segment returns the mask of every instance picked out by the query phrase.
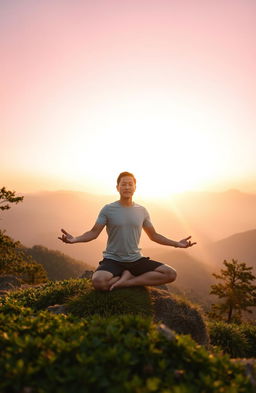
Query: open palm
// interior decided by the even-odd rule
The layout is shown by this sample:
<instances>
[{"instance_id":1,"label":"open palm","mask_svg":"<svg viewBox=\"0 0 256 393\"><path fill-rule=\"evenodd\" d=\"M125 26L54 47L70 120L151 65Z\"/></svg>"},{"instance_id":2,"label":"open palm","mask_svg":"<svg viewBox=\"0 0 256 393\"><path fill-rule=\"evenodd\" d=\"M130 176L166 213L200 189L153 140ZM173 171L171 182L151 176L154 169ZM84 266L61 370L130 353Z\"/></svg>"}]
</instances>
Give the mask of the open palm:
<instances>
[{"instance_id":1,"label":"open palm","mask_svg":"<svg viewBox=\"0 0 256 393\"><path fill-rule=\"evenodd\" d=\"M59 239L66 243L73 243L73 241L74 237L63 229L60 230L63 232L63 233L61 237L58 237L58 239Z\"/></svg>"},{"instance_id":2,"label":"open palm","mask_svg":"<svg viewBox=\"0 0 256 393\"><path fill-rule=\"evenodd\" d=\"M191 239L191 236L188 237L183 239L179 241L179 247L182 248L187 248L192 246L196 244L196 242L192 242L188 239Z\"/></svg>"}]
</instances>

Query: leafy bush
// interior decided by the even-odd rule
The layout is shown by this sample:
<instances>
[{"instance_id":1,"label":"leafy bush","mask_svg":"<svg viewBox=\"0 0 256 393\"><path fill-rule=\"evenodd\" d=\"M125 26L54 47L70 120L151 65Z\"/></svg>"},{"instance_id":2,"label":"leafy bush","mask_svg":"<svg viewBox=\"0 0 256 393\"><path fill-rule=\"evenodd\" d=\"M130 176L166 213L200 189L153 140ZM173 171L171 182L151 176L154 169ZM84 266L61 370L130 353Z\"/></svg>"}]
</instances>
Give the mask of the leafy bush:
<instances>
[{"instance_id":1,"label":"leafy bush","mask_svg":"<svg viewBox=\"0 0 256 393\"><path fill-rule=\"evenodd\" d=\"M212 345L218 346L226 353L234 357L256 357L256 326L248 324L243 324L239 325L235 324L230 324L223 322L210 322L209 325L210 337L210 341Z\"/></svg>"},{"instance_id":2,"label":"leafy bush","mask_svg":"<svg viewBox=\"0 0 256 393\"><path fill-rule=\"evenodd\" d=\"M43 310L52 305L65 303L65 307L66 311L80 317L90 317L96 314L106 317L111 315L130 314L149 316L157 322L162 322L180 334L190 334L200 344L207 344L209 340L208 334L202 314L195 306L181 298L170 294L166 291L151 287L120 288L110 292L95 291L92 287L91 280L85 279L71 279L62 281L49 282L42 287L36 288L31 288L23 291L19 291L10 295L10 300L15 299L20 305L30 307L34 310ZM4 309L7 310L7 304Z\"/></svg>"},{"instance_id":3,"label":"leafy bush","mask_svg":"<svg viewBox=\"0 0 256 393\"><path fill-rule=\"evenodd\" d=\"M5 231L0 230L0 275L14 275L19 277L24 282L31 284L35 284L42 283L47 281L47 274L45 269L30 256L24 252L25 248L19 241L15 241L7 235L6 236Z\"/></svg>"},{"instance_id":4,"label":"leafy bush","mask_svg":"<svg viewBox=\"0 0 256 393\"><path fill-rule=\"evenodd\" d=\"M11 393L26 391L33 393L85 393L89 392L100 393L104 392L115 393L148 393L152 392L171 393L196 393L200 392L215 393L227 392L252 393L254 388L245 376L241 365L232 363L227 355L223 356L218 353L210 354L187 336L179 336L170 341L149 319L131 315L106 318L95 316L88 321L69 316L51 314L46 311L35 314L24 308L20 314L0 314L0 344L2 351L0 362L0 392Z\"/></svg>"},{"instance_id":5,"label":"leafy bush","mask_svg":"<svg viewBox=\"0 0 256 393\"><path fill-rule=\"evenodd\" d=\"M256 358L256 325L246 324L242 324L240 328L242 332L245 336L247 340L247 344L248 346L247 351L245 356L247 357L251 357Z\"/></svg>"},{"instance_id":6,"label":"leafy bush","mask_svg":"<svg viewBox=\"0 0 256 393\"><path fill-rule=\"evenodd\" d=\"M11 301L16 300L19 304L23 306L30 307L35 310L41 310L46 308L51 305L58 303L64 303L66 300L75 295L84 293L92 288L89 280L85 279L68 279L70 280L56 281L49 281L48 283L41 287L30 288L10 294L8 297Z\"/></svg>"}]
</instances>

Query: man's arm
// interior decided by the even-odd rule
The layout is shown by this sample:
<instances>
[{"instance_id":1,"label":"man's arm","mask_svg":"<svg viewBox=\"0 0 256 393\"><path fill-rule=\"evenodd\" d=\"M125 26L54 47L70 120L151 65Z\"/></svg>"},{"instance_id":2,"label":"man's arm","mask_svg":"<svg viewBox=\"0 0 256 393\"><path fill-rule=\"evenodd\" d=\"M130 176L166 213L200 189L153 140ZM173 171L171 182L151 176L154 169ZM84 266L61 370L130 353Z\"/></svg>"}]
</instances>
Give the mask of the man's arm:
<instances>
[{"instance_id":1,"label":"man's arm","mask_svg":"<svg viewBox=\"0 0 256 393\"><path fill-rule=\"evenodd\" d=\"M73 244L74 243L84 242L88 242L93 240L97 238L103 229L105 225L106 224L100 224L96 223L93 228L89 231L86 232L80 236L74 237L63 229L60 230L63 232L63 233L61 237L59 237L57 238L61 240L65 243Z\"/></svg>"},{"instance_id":2,"label":"man's arm","mask_svg":"<svg viewBox=\"0 0 256 393\"><path fill-rule=\"evenodd\" d=\"M162 245L164 245L181 248L187 248L192 246L197 243L193 242L192 244L190 240L191 236L188 237L179 241L178 242L167 238L156 232L153 226L147 226L143 227L144 230L147 234L151 240Z\"/></svg>"}]
</instances>

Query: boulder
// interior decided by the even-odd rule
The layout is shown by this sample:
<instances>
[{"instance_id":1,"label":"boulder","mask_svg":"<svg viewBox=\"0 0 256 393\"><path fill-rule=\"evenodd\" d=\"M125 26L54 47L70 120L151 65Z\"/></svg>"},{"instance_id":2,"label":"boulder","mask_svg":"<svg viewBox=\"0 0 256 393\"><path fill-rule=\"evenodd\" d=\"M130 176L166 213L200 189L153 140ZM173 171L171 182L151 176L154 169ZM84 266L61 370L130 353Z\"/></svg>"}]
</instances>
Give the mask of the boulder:
<instances>
[{"instance_id":1,"label":"boulder","mask_svg":"<svg viewBox=\"0 0 256 393\"><path fill-rule=\"evenodd\" d=\"M80 278L84 278L91 279L94 272L95 271L85 271L80 277Z\"/></svg>"},{"instance_id":2,"label":"boulder","mask_svg":"<svg viewBox=\"0 0 256 393\"><path fill-rule=\"evenodd\" d=\"M206 346L209 342L208 332L202 315L202 311L196 306L183 299L164 290L154 287L144 287L122 288L116 289L112 292L96 291L91 287L82 294L81 293L67 300L65 304L58 304L48 307L48 310L55 313L70 313L79 317L89 318L94 315L99 315L103 317L126 314L140 315L144 317L150 317L156 322L164 325L179 334L189 334L198 343Z\"/></svg>"},{"instance_id":3,"label":"boulder","mask_svg":"<svg viewBox=\"0 0 256 393\"><path fill-rule=\"evenodd\" d=\"M209 344L209 337L206 325L202 315L202 312L199 307L194 305L188 301L166 291L151 287L150 292L151 300L153 308L153 314L155 322L162 322L173 330L179 334L190 334L194 340L200 344L205 345Z\"/></svg>"},{"instance_id":4,"label":"boulder","mask_svg":"<svg viewBox=\"0 0 256 393\"><path fill-rule=\"evenodd\" d=\"M55 305L47 307L47 310L55 314L67 314L67 312L66 308L64 304L63 305L55 304Z\"/></svg>"},{"instance_id":5,"label":"boulder","mask_svg":"<svg viewBox=\"0 0 256 393\"><path fill-rule=\"evenodd\" d=\"M19 278L13 275L4 275L0 276L0 290L4 291L7 290L13 290L21 286L22 280Z\"/></svg>"}]
</instances>

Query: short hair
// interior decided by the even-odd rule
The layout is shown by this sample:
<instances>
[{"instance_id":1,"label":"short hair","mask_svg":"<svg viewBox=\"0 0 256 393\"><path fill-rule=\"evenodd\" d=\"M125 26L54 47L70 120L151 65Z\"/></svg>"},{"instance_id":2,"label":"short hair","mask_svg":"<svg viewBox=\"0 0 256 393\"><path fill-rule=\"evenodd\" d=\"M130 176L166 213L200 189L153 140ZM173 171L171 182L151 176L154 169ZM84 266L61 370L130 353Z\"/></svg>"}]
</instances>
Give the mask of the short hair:
<instances>
[{"instance_id":1,"label":"short hair","mask_svg":"<svg viewBox=\"0 0 256 393\"><path fill-rule=\"evenodd\" d=\"M134 179L135 185L136 183L136 179L134 175L131 173L126 171L121 173L120 173L117 179L117 186L120 182L122 177L129 176L130 176Z\"/></svg>"}]
</instances>

